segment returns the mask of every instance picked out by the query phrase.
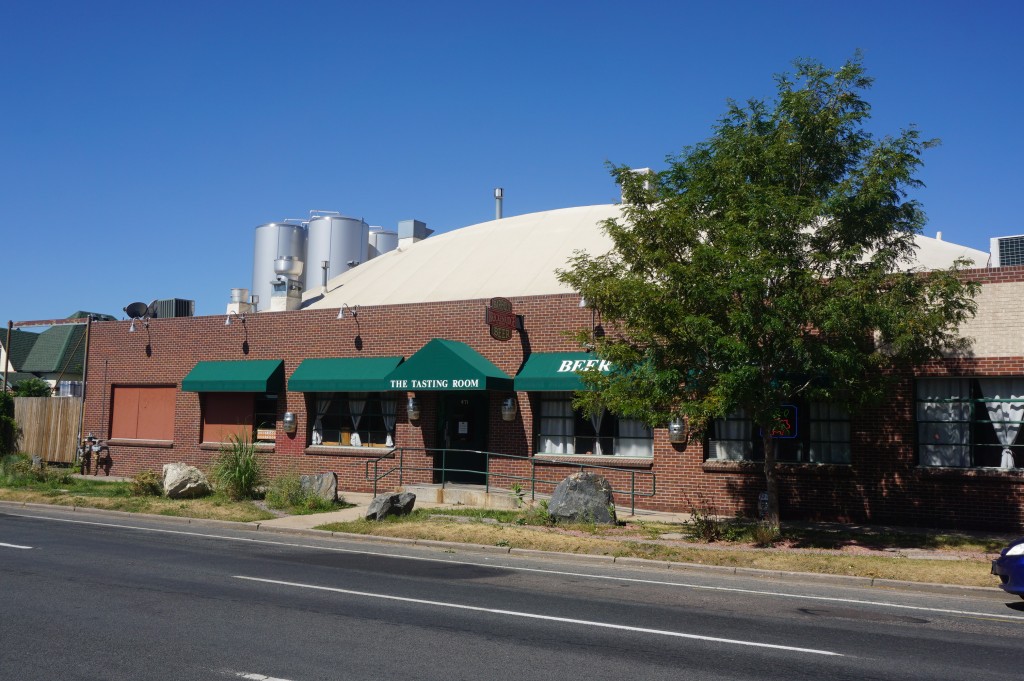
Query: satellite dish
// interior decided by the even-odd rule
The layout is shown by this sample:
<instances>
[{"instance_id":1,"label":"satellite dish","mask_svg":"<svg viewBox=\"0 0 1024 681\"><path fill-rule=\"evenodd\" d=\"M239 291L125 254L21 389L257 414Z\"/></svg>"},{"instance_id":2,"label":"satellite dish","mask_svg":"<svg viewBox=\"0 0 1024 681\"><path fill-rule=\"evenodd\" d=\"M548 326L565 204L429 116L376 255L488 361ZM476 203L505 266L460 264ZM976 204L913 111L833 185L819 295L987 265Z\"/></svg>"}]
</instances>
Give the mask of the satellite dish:
<instances>
[{"instance_id":1,"label":"satellite dish","mask_svg":"<svg viewBox=\"0 0 1024 681\"><path fill-rule=\"evenodd\" d=\"M157 307L158 300L154 299L147 308L145 317L146 316L150 318L158 318Z\"/></svg>"},{"instance_id":2,"label":"satellite dish","mask_svg":"<svg viewBox=\"0 0 1024 681\"><path fill-rule=\"evenodd\" d=\"M126 314L131 318L136 319L140 319L146 316L148 306L142 302L133 302L123 309Z\"/></svg>"}]
</instances>

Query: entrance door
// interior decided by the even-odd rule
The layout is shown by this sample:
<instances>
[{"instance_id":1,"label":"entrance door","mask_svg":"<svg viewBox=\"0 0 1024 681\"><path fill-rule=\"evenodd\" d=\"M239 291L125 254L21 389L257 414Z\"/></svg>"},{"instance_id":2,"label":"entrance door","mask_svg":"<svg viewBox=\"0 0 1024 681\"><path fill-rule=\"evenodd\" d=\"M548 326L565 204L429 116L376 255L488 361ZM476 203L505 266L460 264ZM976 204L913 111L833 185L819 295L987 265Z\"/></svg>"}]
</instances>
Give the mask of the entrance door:
<instances>
[{"instance_id":1,"label":"entrance door","mask_svg":"<svg viewBox=\"0 0 1024 681\"><path fill-rule=\"evenodd\" d=\"M436 455L435 466L447 469L435 474L435 480L442 482L458 482L484 485L487 464L486 455L481 453L487 446L487 409L490 395L484 391L473 392L442 393L439 430L442 435L442 445L446 451Z\"/></svg>"}]
</instances>

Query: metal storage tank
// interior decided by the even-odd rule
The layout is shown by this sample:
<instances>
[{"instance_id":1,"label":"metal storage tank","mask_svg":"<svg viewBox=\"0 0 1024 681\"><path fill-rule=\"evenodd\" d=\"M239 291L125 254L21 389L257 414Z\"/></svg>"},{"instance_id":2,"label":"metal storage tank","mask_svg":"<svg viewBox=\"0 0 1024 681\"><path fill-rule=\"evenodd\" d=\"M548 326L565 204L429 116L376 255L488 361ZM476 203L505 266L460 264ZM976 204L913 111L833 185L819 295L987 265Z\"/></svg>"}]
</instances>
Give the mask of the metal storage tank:
<instances>
[{"instance_id":1,"label":"metal storage tank","mask_svg":"<svg viewBox=\"0 0 1024 681\"><path fill-rule=\"evenodd\" d=\"M307 231L303 225L286 222L275 222L258 226L255 231L252 294L259 297L258 310L263 311L268 310L272 292L272 282L276 280L275 261L282 257L292 257L306 263ZM301 275L298 279L305 290L305 276Z\"/></svg>"},{"instance_id":2,"label":"metal storage tank","mask_svg":"<svg viewBox=\"0 0 1024 681\"><path fill-rule=\"evenodd\" d=\"M396 249L398 245L398 236L397 232L386 231L383 227L370 227L369 238L368 259L370 259Z\"/></svg>"},{"instance_id":3,"label":"metal storage tank","mask_svg":"<svg viewBox=\"0 0 1024 681\"><path fill-rule=\"evenodd\" d=\"M306 269L322 276L322 262L328 261L327 276L328 280L367 260L368 250L368 224L361 219L346 217L336 213L329 214L321 210L319 215L311 216L308 226L307 261L309 265Z\"/></svg>"}]
</instances>

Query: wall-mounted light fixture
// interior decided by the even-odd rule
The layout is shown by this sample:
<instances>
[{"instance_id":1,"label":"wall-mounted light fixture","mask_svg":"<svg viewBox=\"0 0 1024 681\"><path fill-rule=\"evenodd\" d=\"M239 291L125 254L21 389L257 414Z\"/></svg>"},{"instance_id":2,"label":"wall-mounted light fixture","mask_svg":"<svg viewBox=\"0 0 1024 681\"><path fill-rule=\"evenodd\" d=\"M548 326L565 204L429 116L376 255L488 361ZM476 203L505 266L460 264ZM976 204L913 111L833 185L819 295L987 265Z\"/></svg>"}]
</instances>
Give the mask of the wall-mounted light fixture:
<instances>
[{"instance_id":1,"label":"wall-mounted light fixture","mask_svg":"<svg viewBox=\"0 0 1024 681\"><path fill-rule=\"evenodd\" d=\"M668 423L668 438L670 443L682 443L686 442L686 423L684 419L676 418Z\"/></svg>"},{"instance_id":2,"label":"wall-mounted light fixture","mask_svg":"<svg viewBox=\"0 0 1024 681\"><path fill-rule=\"evenodd\" d=\"M421 407L419 398L410 395L407 402L407 410L408 418L412 421L419 420L421 415Z\"/></svg>"},{"instance_id":3,"label":"wall-mounted light fixture","mask_svg":"<svg viewBox=\"0 0 1024 681\"><path fill-rule=\"evenodd\" d=\"M517 402L515 397L506 397L501 404L501 416L504 421L511 421L515 420L517 413Z\"/></svg>"},{"instance_id":4,"label":"wall-mounted light fixture","mask_svg":"<svg viewBox=\"0 0 1024 681\"><path fill-rule=\"evenodd\" d=\"M246 320L246 313L239 313L232 311L227 314L225 322L226 326L230 325L233 317L237 319L245 326Z\"/></svg>"},{"instance_id":5,"label":"wall-mounted light fixture","mask_svg":"<svg viewBox=\"0 0 1024 681\"><path fill-rule=\"evenodd\" d=\"M283 431L290 434L296 432L297 427L295 414L292 412L285 412L283 418L282 423Z\"/></svg>"},{"instance_id":6,"label":"wall-mounted light fixture","mask_svg":"<svg viewBox=\"0 0 1024 681\"><path fill-rule=\"evenodd\" d=\"M137 320L141 320L144 328L148 329L149 325L149 319L145 317L141 318L132 318L131 323L127 332L134 333L136 330L135 324Z\"/></svg>"},{"instance_id":7,"label":"wall-mounted light fixture","mask_svg":"<svg viewBox=\"0 0 1024 681\"><path fill-rule=\"evenodd\" d=\"M345 303L342 303L337 316L337 319L342 319L346 317L345 311L347 308L350 314L351 314L352 318L357 319L358 315L359 306L352 307Z\"/></svg>"},{"instance_id":8,"label":"wall-mounted light fixture","mask_svg":"<svg viewBox=\"0 0 1024 681\"><path fill-rule=\"evenodd\" d=\"M591 326L591 336L590 341L584 344L584 351L589 352L594 350L596 346L596 338L604 336L604 331L601 325L597 321L597 308L590 303L585 297L581 296L578 305L580 309L590 307L592 315Z\"/></svg>"}]
</instances>

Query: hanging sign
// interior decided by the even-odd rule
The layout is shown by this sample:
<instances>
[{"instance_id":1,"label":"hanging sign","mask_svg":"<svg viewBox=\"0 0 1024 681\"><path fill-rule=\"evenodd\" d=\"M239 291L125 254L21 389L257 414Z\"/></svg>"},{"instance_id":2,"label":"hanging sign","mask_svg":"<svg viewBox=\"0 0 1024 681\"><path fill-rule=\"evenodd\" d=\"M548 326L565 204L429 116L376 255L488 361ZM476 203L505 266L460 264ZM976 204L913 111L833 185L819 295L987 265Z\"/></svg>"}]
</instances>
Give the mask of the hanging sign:
<instances>
[{"instance_id":1,"label":"hanging sign","mask_svg":"<svg viewBox=\"0 0 1024 681\"><path fill-rule=\"evenodd\" d=\"M490 300L489 306L485 308L485 321L490 327L490 334L492 338L502 341L507 341L511 339L513 331L523 331L523 317L514 313L511 302L505 298L495 297Z\"/></svg>"},{"instance_id":2,"label":"hanging sign","mask_svg":"<svg viewBox=\"0 0 1024 681\"><path fill-rule=\"evenodd\" d=\"M778 423L773 430L771 434L772 438L777 439L793 439L798 437L798 408L794 405L784 405L781 405L782 413Z\"/></svg>"}]
</instances>

